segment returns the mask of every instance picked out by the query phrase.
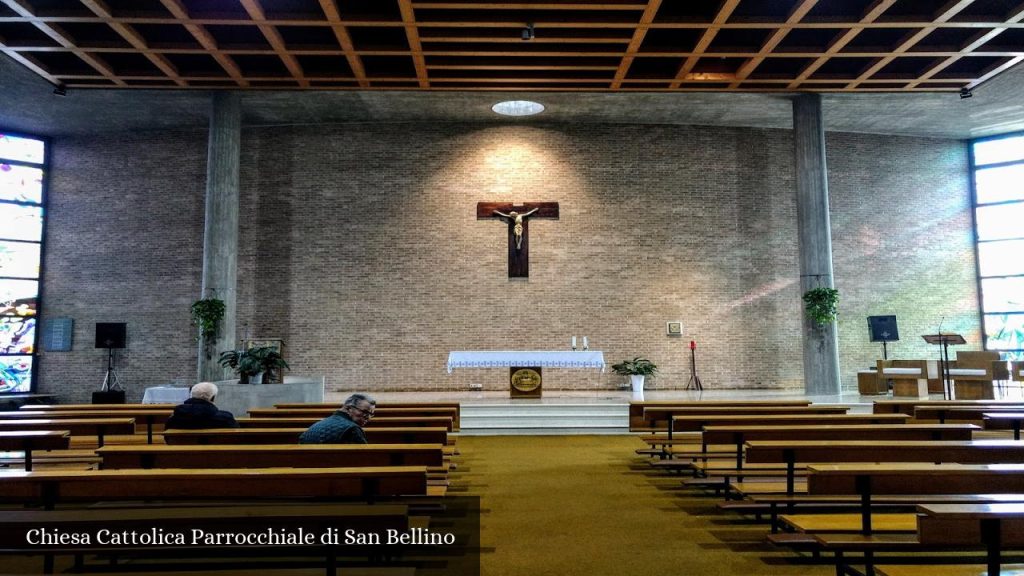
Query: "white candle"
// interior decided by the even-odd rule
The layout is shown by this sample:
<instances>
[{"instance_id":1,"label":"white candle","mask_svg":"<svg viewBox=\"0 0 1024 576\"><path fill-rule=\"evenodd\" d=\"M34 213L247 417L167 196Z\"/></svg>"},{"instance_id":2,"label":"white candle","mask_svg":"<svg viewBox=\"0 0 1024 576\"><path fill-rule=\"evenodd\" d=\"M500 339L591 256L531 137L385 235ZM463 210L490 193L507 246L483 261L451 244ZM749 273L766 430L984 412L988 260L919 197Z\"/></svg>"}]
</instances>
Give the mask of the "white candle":
<instances>
[{"instance_id":1,"label":"white candle","mask_svg":"<svg viewBox=\"0 0 1024 576\"><path fill-rule=\"evenodd\" d=\"M583 345L584 349L587 349L588 347L588 340L587 336L584 336L583 339Z\"/></svg>"},{"instance_id":2,"label":"white candle","mask_svg":"<svg viewBox=\"0 0 1024 576\"><path fill-rule=\"evenodd\" d=\"M576 348L577 344L577 340L575 335L573 335L571 339L571 346L574 350Z\"/></svg>"}]
</instances>

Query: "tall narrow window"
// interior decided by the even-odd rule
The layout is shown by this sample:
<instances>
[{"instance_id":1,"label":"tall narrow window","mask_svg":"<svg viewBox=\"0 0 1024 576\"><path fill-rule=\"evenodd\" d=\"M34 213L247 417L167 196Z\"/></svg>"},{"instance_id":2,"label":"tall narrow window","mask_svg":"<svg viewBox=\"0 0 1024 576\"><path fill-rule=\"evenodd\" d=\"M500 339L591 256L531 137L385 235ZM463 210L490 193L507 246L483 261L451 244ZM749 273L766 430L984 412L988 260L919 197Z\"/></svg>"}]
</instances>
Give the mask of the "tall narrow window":
<instances>
[{"instance_id":1,"label":"tall narrow window","mask_svg":"<svg viewBox=\"0 0 1024 576\"><path fill-rule=\"evenodd\" d=\"M34 391L37 342L37 323L39 304L43 232L45 180L48 172L46 162L46 144L42 139L0 132L0 394L21 393Z\"/></svg>"},{"instance_id":2,"label":"tall narrow window","mask_svg":"<svg viewBox=\"0 0 1024 576\"><path fill-rule=\"evenodd\" d=\"M1024 135L1017 134L973 141L971 148L978 264L985 340L985 349L1001 351L1005 359L1024 360L1024 154Z\"/></svg>"}]
</instances>

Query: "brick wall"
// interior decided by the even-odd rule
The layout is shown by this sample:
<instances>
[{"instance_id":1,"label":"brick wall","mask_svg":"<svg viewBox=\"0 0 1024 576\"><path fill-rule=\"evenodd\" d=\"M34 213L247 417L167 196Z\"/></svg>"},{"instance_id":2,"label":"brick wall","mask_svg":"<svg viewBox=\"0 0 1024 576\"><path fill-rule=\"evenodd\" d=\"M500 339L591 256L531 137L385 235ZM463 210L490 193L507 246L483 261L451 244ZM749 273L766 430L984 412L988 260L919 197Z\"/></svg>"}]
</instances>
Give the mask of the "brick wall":
<instances>
[{"instance_id":1,"label":"brick wall","mask_svg":"<svg viewBox=\"0 0 1024 576\"><path fill-rule=\"evenodd\" d=\"M285 339L293 374L324 374L331 389L466 389L472 382L497 391L508 387L504 370L443 370L450 349L567 349L571 335L586 336L610 363L640 354L655 360L662 372L648 387L681 388L689 376L686 343L697 339L702 380L708 388L802 387L792 143L790 131L696 127L608 125L599 126L362 124L333 126L253 128L243 132L238 335ZM42 362L41 390L83 396L102 377L101 354L91 348L92 322L128 320L132 345L126 369L131 391L176 378L191 378L196 370L187 309L200 290L205 133L161 133L56 141L46 277L46 314L76 318L75 352L46 354ZM879 356L879 346L867 342L866 315L897 313L904 341L893 347L897 357L916 357L932 352L917 339L946 316L945 328L963 330L975 349L979 340L965 145L957 141L830 134L828 150L836 279L841 295L840 345L844 385L855 385L854 371ZM559 201L561 219L530 222L530 279L507 279L506 223L474 217L479 202ZM611 373L547 370L545 388L612 389L623 379ZM665 321L682 320L683 338L665 336Z\"/></svg>"}]
</instances>

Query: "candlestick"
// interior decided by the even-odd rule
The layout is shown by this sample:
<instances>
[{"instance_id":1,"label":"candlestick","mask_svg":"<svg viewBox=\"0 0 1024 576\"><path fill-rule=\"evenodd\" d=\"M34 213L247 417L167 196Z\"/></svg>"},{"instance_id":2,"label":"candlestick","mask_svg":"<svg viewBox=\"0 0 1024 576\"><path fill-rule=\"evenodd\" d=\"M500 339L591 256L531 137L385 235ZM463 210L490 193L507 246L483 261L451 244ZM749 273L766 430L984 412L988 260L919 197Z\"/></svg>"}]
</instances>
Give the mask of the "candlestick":
<instances>
[{"instance_id":1,"label":"candlestick","mask_svg":"<svg viewBox=\"0 0 1024 576\"><path fill-rule=\"evenodd\" d=\"M571 339L571 345L573 350L576 350L577 342L576 336L574 334Z\"/></svg>"},{"instance_id":2,"label":"candlestick","mask_svg":"<svg viewBox=\"0 0 1024 576\"><path fill-rule=\"evenodd\" d=\"M583 348L584 350L588 350L588 340L587 336L584 336L583 339Z\"/></svg>"}]
</instances>

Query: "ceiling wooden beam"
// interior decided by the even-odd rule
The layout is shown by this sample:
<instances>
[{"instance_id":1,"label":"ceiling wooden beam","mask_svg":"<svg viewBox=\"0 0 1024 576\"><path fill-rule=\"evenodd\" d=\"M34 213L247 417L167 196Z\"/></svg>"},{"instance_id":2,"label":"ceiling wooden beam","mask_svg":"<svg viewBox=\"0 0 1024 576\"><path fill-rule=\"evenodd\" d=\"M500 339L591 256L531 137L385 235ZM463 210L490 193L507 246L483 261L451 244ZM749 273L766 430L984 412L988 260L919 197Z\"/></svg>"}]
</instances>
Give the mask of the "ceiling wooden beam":
<instances>
[{"instance_id":1,"label":"ceiling wooden beam","mask_svg":"<svg viewBox=\"0 0 1024 576\"><path fill-rule=\"evenodd\" d=\"M421 88L429 88L429 82L427 68L419 34L416 24L416 20L411 0L398 0L403 23L405 26L405 30L418 80Z\"/></svg>"},{"instance_id":2,"label":"ceiling wooden beam","mask_svg":"<svg viewBox=\"0 0 1024 576\"><path fill-rule=\"evenodd\" d=\"M185 23L184 27L196 40L218 63L239 87L248 87L249 83L243 76L239 68L232 58L218 49L217 43L213 37L206 29L204 25L189 23ZM188 12L181 0L160 0L161 4L178 20L188 19Z\"/></svg>"},{"instance_id":3,"label":"ceiling wooden beam","mask_svg":"<svg viewBox=\"0 0 1024 576\"><path fill-rule=\"evenodd\" d=\"M336 0L319 0L320 6L326 17L340 46L344 51L349 65L360 86L364 88L370 87L362 60L356 51L350 35L342 21Z\"/></svg>"},{"instance_id":4,"label":"ceiling wooden beam","mask_svg":"<svg viewBox=\"0 0 1024 576\"><path fill-rule=\"evenodd\" d=\"M864 80L873 76L900 55L904 55L915 45L935 29L934 23L947 21L974 2L976 0L953 0L945 5L937 12L932 25L927 26L913 34L903 42L889 55L882 58L866 69L852 82L848 84L848 89L855 89Z\"/></svg>"},{"instance_id":5,"label":"ceiling wooden beam","mask_svg":"<svg viewBox=\"0 0 1024 576\"><path fill-rule=\"evenodd\" d=\"M827 48L826 52L805 68L788 87L794 90L805 81L824 64L837 54L855 38L864 28L849 28ZM866 10L859 22L861 24L867 24L873 22L895 4L897 0L876 0L876 2Z\"/></svg>"},{"instance_id":6,"label":"ceiling wooden beam","mask_svg":"<svg viewBox=\"0 0 1024 576\"><path fill-rule=\"evenodd\" d=\"M155 66L176 84L183 87L188 84L181 79L176 68L165 56L149 50L149 46L143 37L130 25L119 22L113 20L113 14L109 6L104 0L80 0L82 4L99 17L111 19L110 27L123 38L138 52L142 54Z\"/></svg>"},{"instance_id":7,"label":"ceiling wooden beam","mask_svg":"<svg viewBox=\"0 0 1024 576\"><path fill-rule=\"evenodd\" d=\"M620 87L632 63L634 58L640 47L647 32L649 26L653 21L661 4L661 0L649 0L646 5L630 42L627 46L626 51L621 60L610 88L614 90Z\"/></svg>"},{"instance_id":8,"label":"ceiling wooden beam","mask_svg":"<svg viewBox=\"0 0 1024 576\"><path fill-rule=\"evenodd\" d=\"M700 58L707 50L720 28L710 27L702 33L702 35L695 46L693 55L688 56L679 69L675 77L675 81L669 86L672 88L678 88L681 84L683 79L688 76L696 65ZM732 13L739 4L741 0L725 0L722 4L713 21L713 25L720 25L727 22Z\"/></svg>"},{"instance_id":9,"label":"ceiling wooden beam","mask_svg":"<svg viewBox=\"0 0 1024 576\"><path fill-rule=\"evenodd\" d=\"M265 13L259 0L239 0L252 21L256 23L259 29L294 79L299 83L300 87L309 87L309 83L296 57L288 52L283 39L275 26L267 23Z\"/></svg>"},{"instance_id":10,"label":"ceiling wooden beam","mask_svg":"<svg viewBox=\"0 0 1024 576\"><path fill-rule=\"evenodd\" d=\"M729 88L736 88L744 80L764 61L765 56L759 55L752 58L739 67L736 73L736 81ZM788 16L786 22L788 24L793 24L801 21L806 14L817 4L818 0L801 0L793 7ZM784 28L780 28L775 30L763 44L760 51L762 53L769 53L773 51L788 33L790 29Z\"/></svg>"},{"instance_id":11,"label":"ceiling wooden beam","mask_svg":"<svg viewBox=\"0 0 1024 576\"><path fill-rule=\"evenodd\" d=\"M35 21L31 23L39 30L61 45L67 48L79 58L91 67L99 72L107 79L119 86L125 86L124 82L118 79L113 69L102 59L88 53L76 45L73 37L56 24L51 24L40 21ZM33 7L23 0L0 0L21 17L36 17ZM37 67L42 67L42 64L37 62Z\"/></svg>"}]
</instances>

